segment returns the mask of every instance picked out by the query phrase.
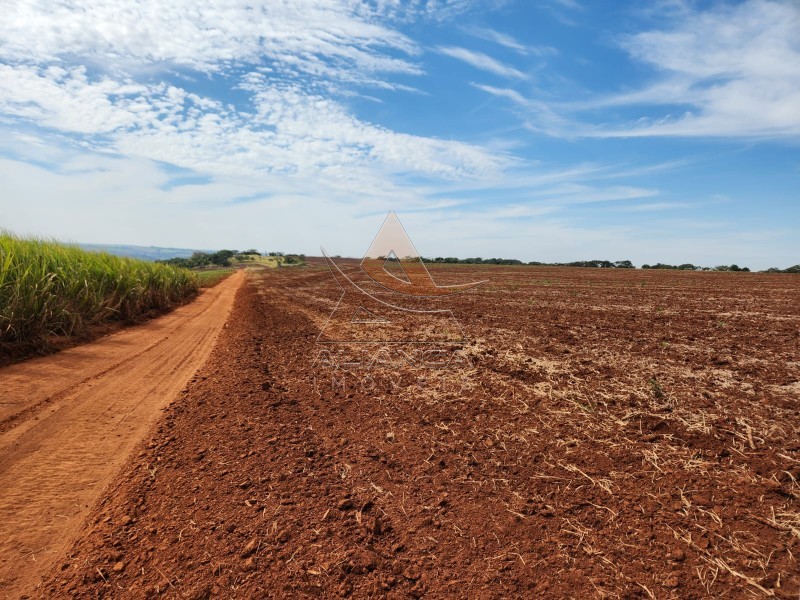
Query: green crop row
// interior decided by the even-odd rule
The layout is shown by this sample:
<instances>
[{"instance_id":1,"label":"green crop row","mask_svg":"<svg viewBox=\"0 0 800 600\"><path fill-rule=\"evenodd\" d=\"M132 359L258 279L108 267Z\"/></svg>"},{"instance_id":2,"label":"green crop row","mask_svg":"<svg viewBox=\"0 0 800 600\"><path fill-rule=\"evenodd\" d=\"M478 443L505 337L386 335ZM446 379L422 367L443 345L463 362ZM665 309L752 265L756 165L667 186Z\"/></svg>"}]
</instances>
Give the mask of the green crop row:
<instances>
[{"instance_id":1,"label":"green crop row","mask_svg":"<svg viewBox=\"0 0 800 600\"><path fill-rule=\"evenodd\" d=\"M0 231L0 342L32 341L51 335L80 335L92 324L115 320L130 320L150 311L164 309L193 297L197 294L199 283L196 275L185 269L100 253L88 252L77 247L40 239L25 239Z\"/></svg>"},{"instance_id":2,"label":"green crop row","mask_svg":"<svg viewBox=\"0 0 800 600\"><path fill-rule=\"evenodd\" d=\"M199 282L199 286L202 288L208 288L213 287L229 276L234 273L234 269L230 268L224 268L222 269L198 270L193 272L198 276Z\"/></svg>"}]
</instances>

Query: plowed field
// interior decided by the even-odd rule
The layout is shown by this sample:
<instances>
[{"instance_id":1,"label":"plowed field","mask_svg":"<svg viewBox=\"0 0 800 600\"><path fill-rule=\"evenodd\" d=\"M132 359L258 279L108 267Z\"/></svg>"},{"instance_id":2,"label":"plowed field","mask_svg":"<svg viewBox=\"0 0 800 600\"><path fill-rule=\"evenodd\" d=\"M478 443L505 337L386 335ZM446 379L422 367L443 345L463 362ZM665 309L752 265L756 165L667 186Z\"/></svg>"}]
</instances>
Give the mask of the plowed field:
<instances>
[{"instance_id":1,"label":"plowed field","mask_svg":"<svg viewBox=\"0 0 800 600\"><path fill-rule=\"evenodd\" d=\"M83 530L34 594L46 597L286 598L290 597L625 598L800 597L800 277L774 275L517 267L436 267L431 272L439 284L489 279L478 289L451 299L451 307L466 336L454 349L458 359L435 368L414 360L332 365L321 359L317 338L342 292L326 268L321 266L252 272L237 294L231 315L210 357L129 458L121 473L92 509Z\"/></svg>"}]
</instances>

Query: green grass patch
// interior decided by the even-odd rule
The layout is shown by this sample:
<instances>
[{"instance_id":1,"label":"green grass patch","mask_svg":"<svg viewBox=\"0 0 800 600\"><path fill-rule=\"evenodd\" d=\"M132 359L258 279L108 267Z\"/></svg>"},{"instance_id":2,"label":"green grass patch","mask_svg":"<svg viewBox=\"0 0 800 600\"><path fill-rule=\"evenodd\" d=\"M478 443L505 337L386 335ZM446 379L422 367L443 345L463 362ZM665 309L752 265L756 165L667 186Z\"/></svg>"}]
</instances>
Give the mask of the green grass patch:
<instances>
[{"instance_id":1,"label":"green grass patch","mask_svg":"<svg viewBox=\"0 0 800 600\"><path fill-rule=\"evenodd\" d=\"M198 278L200 288L208 288L213 287L232 274L236 270L229 268L223 268L219 269L212 269L197 271L195 272Z\"/></svg>"},{"instance_id":2,"label":"green grass patch","mask_svg":"<svg viewBox=\"0 0 800 600\"><path fill-rule=\"evenodd\" d=\"M93 324L117 320L130 320L154 310L162 310L196 296L199 284L197 275L188 270L167 265L85 251L77 247L43 239L25 239L0 231L0 342L35 341L51 335L81 335Z\"/></svg>"}]
</instances>

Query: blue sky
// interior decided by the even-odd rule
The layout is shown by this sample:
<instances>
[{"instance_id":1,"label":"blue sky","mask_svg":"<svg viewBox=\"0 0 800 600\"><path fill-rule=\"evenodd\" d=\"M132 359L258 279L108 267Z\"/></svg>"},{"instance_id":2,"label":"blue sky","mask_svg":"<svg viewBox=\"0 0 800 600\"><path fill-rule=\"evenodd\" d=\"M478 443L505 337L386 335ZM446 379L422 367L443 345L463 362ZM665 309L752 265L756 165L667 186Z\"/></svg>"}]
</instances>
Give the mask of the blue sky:
<instances>
[{"instance_id":1,"label":"blue sky","mask_svg":"<svg viewBox=\"0 0 800 600\"><path fill-rule=\"evenodd\" d=\"M800 4L790 1L617 3L574 0L294 0L290 2L135 2L127 0L45 3L22 0L9 5L0 22L0 228L88 243L119 243L206 248L251 247L318 254L320 244L333 254L362 255L389 210L396 210L422 255L497 256L546 261L597 259L784 267L800 262L798 193L800 181Z\"/></svg>"}]
</instances>

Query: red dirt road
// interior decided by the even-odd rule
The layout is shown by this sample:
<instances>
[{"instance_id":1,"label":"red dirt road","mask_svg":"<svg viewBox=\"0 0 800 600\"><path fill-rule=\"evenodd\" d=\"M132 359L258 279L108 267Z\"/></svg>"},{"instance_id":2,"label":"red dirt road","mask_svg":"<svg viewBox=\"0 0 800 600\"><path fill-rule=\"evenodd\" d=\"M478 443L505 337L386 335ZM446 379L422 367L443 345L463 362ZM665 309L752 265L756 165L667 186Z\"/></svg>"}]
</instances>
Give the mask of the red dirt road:
<instances>
[{"instance_id":1,"label":"red dirt road","mask_svg":"<svg viewBox=\"0 0 800 600\"><path fill-rule=\"evenodd\" d=\"M240 272L201 294L197 300L153 321L53 355L28 361L0 369L0 598L17 598L22 594L34 594L44 572L63 554L82 525L89 510L136 445L206 359L226 321L244 274Z\"/></svg>"},{"instance_id":2,"label":"red dirt road","mask_svg":"<svg viewBox=\"0 0 800 600\"><path fill-rule=\"evenodd\" d=\"M293 598L297 597L482 598L800 598L800 279L789 276L531 268L438 268L432 274L442 284L489 278L489 284L454 301L469 340L459 349L471 364L424 375L407 364L382 364L372 373L353 365L331 374L316 359L316 338L341 293L326 269L312 267L254 273L238 292L232 316L210 357L94 510L82 533L39 590L47 598Z\"/></svg>"}]
</instances>

